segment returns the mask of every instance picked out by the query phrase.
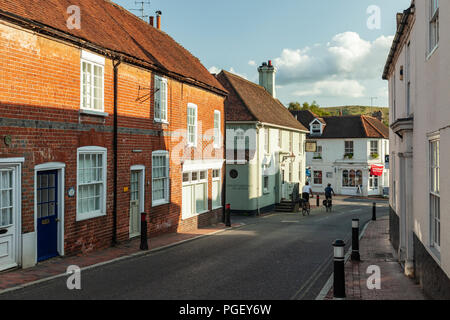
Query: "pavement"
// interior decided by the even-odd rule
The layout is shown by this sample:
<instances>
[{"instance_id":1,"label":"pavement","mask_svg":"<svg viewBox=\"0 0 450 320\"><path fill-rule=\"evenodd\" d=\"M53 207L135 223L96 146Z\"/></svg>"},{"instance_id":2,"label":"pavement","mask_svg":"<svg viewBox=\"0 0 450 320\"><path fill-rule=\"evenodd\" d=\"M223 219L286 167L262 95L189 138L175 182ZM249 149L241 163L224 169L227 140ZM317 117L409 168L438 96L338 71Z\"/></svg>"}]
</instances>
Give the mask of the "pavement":
<instances>
[{"instance_id":1,"label":"pavement","mask_svg":"<svg viewBox=\"0 0 450 320\"><path fill-rule=\"evenodd\" d=\"M149 251L144 251L140 250L140 238L135 238L113 247L102 250L98 250L88 254L63 257L58 257L39 263L33 267L25 269L16 269L0 272L0 294L21 288L67 275L66 272L68 266L75 265L85 270L102 266L109 263L113 263L121 260L153 252L177 245L206 236L215 234L229 229L222 223L204 228L200 228L189 233L176 233L166 234L151 238L148 241ZM242 226L242 223L233 223L231 228L236 228Z\"/></svg>"},{"instance_id":2,"label":"pavement","mask_svg":"<svg viewBox=\"0 0 450 320\"><path fill-rule=\"evenodd\" d=\"M418 285L411 279L405 276L401 267L397 259L395 259L393 249L389 239L389 218L385 216L377 219L376 221L370 221L360 241L360 262L354 262L350 259L345 263L346 300L425 300L427 299ZM374 271L367 273L369 266L378 266L380 271L380 288L369 289L368 282L374 284L373 279L369 280ZM322 291L328 292L325 297L319 297L316 299L333 300L332 277Z\"/></svg>"}]
</instances>

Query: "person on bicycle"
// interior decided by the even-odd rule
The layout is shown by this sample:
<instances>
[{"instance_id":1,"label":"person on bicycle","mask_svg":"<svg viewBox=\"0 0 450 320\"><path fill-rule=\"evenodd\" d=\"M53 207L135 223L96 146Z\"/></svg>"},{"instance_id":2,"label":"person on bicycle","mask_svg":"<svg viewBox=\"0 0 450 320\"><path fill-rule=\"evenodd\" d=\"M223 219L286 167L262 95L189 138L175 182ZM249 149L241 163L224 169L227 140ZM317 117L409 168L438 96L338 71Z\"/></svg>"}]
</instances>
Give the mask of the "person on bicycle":
<instances>
[{"instance_id":1,"label":"person on bicycle","mask_svg":"<svg viewBox=\"0 0 450 320\"><path fill-rule=\"evenodd\" d=\"M335 193L332 187L331 188L331 184L327 184L329 185L325 188L325 194L326 200L332 200L332 195L335 195Z\"/></svg>"},{"instance_id":2,"label":"person on bicycle","mask_svg":"<svg viewBox=\"0 0 450 320\"><path fill-rule=\"evenodd\" d=\"M302 189L302 197L303 201L309 205L309 195L314 196L311 186L310 186L308 181L307 181L305 186Z\"/></svg>"}]
</instances>

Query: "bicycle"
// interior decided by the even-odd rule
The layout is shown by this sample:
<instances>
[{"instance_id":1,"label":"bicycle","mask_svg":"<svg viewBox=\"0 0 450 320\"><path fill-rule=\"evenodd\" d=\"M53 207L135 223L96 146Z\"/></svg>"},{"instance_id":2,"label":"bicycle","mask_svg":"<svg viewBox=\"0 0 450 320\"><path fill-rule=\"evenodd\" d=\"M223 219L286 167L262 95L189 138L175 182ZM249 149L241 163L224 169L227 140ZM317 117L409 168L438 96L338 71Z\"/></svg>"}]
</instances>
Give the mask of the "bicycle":
<instances>
[{"instance_id":1,"label":"bicycle","mask_svg":"<svg viewBox=\"0 0 450 320\"><path fill-rule=\"evenodd\" d=\"M331 212L332 210L332 199L330 198L325 199L327 200L323 200L323 205L325 206L326 210L326 212Z\"/></svg>"},{"instance_id":2,"label":"bicycle","mask_svg":"<svg viewBox=\"0 0 450 320\"><path fill-rule=\"evenodd\" d=\"M303 216L308 215L309 217L310 213L310 206L309 201L308 201L305 199L301 199L302 201L302 214Z\"/></svg>"}]
</instances>

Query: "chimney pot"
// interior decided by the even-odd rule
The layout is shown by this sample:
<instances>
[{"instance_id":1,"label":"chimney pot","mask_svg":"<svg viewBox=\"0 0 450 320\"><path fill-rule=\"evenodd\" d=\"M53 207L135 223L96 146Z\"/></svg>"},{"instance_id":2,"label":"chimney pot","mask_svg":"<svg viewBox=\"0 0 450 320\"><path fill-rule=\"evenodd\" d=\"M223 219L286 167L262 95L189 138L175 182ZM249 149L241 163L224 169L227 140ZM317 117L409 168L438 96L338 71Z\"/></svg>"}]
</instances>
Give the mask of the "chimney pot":
<instances>
[{"instance_id":1,"label":"chimney pot","mask_svg":"<svg viewBox=\"0 0 450 320\"><path fill-rule=\"evenodd\" d=\"M156 11L156 26L158 30L161 30L161 18L162 12L160 11Z\"/></svg>"}]
</instances>

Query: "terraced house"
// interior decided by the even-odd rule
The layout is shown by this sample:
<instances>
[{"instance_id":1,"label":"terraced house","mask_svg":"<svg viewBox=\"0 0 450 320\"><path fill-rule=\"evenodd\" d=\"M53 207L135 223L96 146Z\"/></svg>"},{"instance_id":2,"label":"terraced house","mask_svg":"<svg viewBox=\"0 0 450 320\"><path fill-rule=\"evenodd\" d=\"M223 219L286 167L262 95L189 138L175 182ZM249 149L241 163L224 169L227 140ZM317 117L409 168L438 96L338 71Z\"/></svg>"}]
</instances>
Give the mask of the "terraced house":
<instances>
[{"instance_id":1,"label":"terraced house","mask_svg":"<svg viewBox=\"0 0 450 320\"><path fill-rule=\"evenodd\" d=\"M437 299L450 299L450 183L446 178L450 172L450 156L449 152L450 138L450 93L448 89L450 74L450 2L434 0L411 0L411 6L397 15L397 31L383 73L383 78L389 82L390 114L390 135L392 174L391 183L393 188L390 197L390 238L393 246L404 269L405 274L416 279L428 296Z\"/></svg>"},{"instance_id":2,"label":"terraced house","mask_svg":"<svg viewBox=\"0 0 450 320\"><path fill-rule=\"evenodd\" d=\"M304 126L309 128L308 141L316 144L316 152L306 152L306 165L310 174L309 180L314 192L324 192L325 187L330 183L337 194L363 196L383 195L383 189L389 186L389 170L385 165L385 156L389 154L389 129L378 119L373 117L361 115L353 116L332 116L320 117L308 110L290 111Z\"/></svg>"},{"instance_id":3,"label":"terraced house","mask_svg":"<svg viewBox=\"0 0 450 320\"><path fill-rule=\"evenodd\" d=\"M224 106L226 91L195 57L161 30L161 16L157 16L157 26L144 22L117 5L105 0L0 0L0 271L17 266L27 267L57 255L70 255L102 248L140 234L140 212L147 212L150 235L187 230L217 221L222 213Z\"/></svg>"},{"instance_id":4,"label":"terraced house","mask_svg":"<svg viewBox=\"0 0 450 320\"><path fill-rule=\"evenodd\" d=\"M304 185L305 177L305 161L304 144L307 130L291 115L287 109L276 97L275 74L276 70L269 61L258 68L260 79L260 86L234 74L224 71L218 73L217 78L229 93L225 103L226 123L226 169L227 173L226 186L226 202L231 205L231 211L239 213L257 213L274 209L278 205L277 210L292 210L291 196L296 185L300 188Z\"/></svg>"}]
</instances>

